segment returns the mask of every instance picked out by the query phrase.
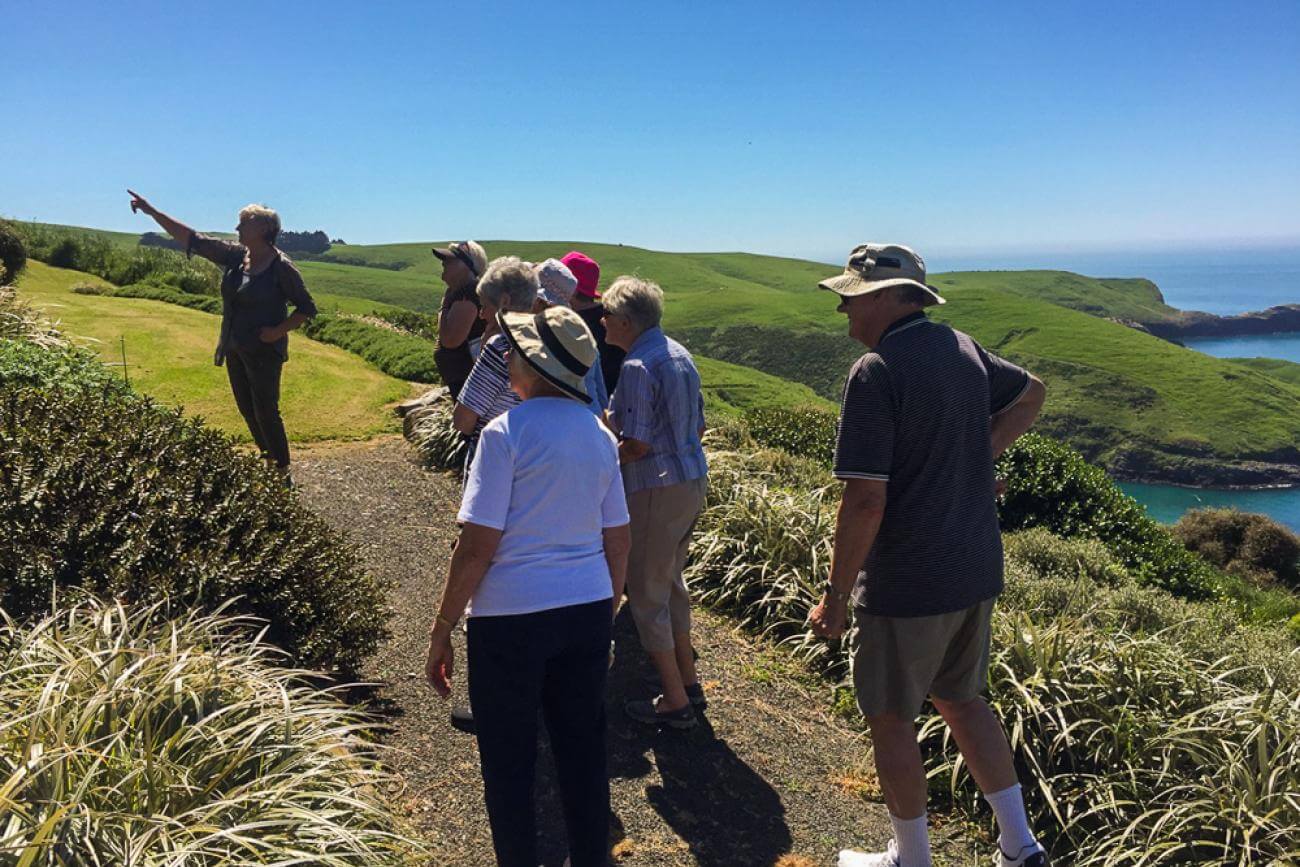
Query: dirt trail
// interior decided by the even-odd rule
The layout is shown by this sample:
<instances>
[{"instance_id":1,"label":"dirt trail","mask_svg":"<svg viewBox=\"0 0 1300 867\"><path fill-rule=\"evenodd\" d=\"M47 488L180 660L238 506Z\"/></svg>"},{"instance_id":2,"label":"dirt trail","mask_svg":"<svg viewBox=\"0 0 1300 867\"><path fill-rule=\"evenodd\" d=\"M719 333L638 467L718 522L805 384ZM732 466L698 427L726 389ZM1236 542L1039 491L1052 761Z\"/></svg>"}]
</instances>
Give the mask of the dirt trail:
<instances>
[{"instance_id":1,"label":"dirt trail","mask_svg":"<svg viewBox=\"0 0 1300 867\"><path fill-rule=\"evenodd\" d=\"M710 699L705 724L690 733L656 732L624 718L620 701L651 694L643 679L651 670L625 617L620 617L608 702L615 863L621 865L706 865L710 867L800 867L835 864L835 852L844 845L882 847L890 831L862 735L829 713L825 686L799 670L787 655L737 630L728 619L702 610L696 628L701 675ZM423 470L400 437L361 443L299 448L294 473L304 500L361 547L368 568L393 582L391 636L370 664L367 675L382 684L377 704L389 714L395 769L407 783L399 804L439 855L434 864L493 865L474 738L450 728L447 705L434 695L421 676L428 625L445 575L459 489L453 476ZM554 795L551 761L543 746L538 779L543 865L559 865L564 859L563 833ZM971 847L942 827L936 830L937 864L969 864ZM457 700L465 701L463 641L458 638Z\"/></svg>"}]
</instances>

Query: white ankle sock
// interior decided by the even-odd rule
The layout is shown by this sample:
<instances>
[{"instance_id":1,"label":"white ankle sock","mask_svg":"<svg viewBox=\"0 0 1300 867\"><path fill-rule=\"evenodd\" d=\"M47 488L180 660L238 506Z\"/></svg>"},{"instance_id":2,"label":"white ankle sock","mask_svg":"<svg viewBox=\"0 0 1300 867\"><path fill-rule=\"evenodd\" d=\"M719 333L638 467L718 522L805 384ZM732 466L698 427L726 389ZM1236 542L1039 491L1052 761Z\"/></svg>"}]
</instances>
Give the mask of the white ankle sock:
<instances>
[{"instance_id":1,"label":"white ankle sock","mask_svg":"<svg viewBox=\"0 0 1300 867\"><path fill-rule=\"evenodd\" d=\"M924 812L920 817L909 820L900 819L890 814L900 867L931 867L931 855L928 834L927 817Z\"/></svg>"},{"instance_id":2,"label":"white ankle sock","mask_svg":"<svg viewBox=\"0 0 1300 867\"><path fill-rule=\"evenodd\" d=\"M1005 856L1013 859L1026 847L1034 846L1037 842L1028 824L1020 785L1017 784L1001 791L985 795L986 800L995 813L999 832L999 845Z\"/></svg>"}]
</instances>

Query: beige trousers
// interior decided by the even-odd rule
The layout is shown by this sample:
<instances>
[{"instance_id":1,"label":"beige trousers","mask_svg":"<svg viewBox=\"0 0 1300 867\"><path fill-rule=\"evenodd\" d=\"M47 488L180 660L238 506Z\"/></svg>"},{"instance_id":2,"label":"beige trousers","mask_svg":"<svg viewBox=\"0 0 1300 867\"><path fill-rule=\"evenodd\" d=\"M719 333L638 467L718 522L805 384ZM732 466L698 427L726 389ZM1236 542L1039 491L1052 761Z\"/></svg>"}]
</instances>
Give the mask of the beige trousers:
<instances>
[{"instance_id":1,"label":"beige trousers","mask_svg":"<svg viewBox=\"0 0 1300 867\"><path fill-rule=\"evenodd\" d=\"M641 490L628 495L632 543L629 558L626 587L632 616L644 648L651 652L671 651L674 647L674 635L689 633L691 623L689 594L682 576L687 557L691 533L704 505L707 488L706 477L678 484Z\"/></svg>"}]
</instances>

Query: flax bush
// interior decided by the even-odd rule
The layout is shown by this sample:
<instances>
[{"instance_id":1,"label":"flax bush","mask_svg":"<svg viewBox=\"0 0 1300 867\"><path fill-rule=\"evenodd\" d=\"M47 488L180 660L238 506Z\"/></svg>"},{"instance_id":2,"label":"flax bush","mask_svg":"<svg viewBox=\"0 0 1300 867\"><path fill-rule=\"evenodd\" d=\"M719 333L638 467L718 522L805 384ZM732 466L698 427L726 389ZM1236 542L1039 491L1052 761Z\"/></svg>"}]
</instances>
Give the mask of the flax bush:
<instances>
[{"instance_id":1,"label":"flax bush","mask_svg":"<svg viewBox=\"0 0 1300 867\"><path fill-rule=\"evenodd\" d=\"M68 865L199 865L240 864L391 865L411 863L416 847L399 832L385 796L394 781L379 768L372 724L344 706L331 692L305 686L301 671L280 667L281 656L256 637L254 623L194 611L167 620L158 606L139 609L84 601L28 626L0 623L0 864L45 867Z\"/></svg>"},{"instance_id":2,"label":"flax bush","mask_svg":"<svg viewBox=\"0 0 1300 867\"><path fill-rule=\"evenodd\" d=\"M1089 533L1063 539L1042 523L1006 537L1007 588L995 614L990 700L1006 722L1036 826L1059 855L1083 864L1284 864L1300 834L1300 652L1283 627L1251 624L1236 605L1192 600L1172 595L1143 573L1168 552L1162 547L1132 559L1141 581L1113 548ZM692 547L688 578L699 601L731 611L751 629L779 640L835 683L847 672L846 643L815 640L803 621L827 575L837 490L820 462L756 448L744 426L729 425L710 435L710 495ZM922 744L935 793L972 816L985 816L982 804L938 717L929 712L922 721ZM1060 509L1048 515L1074 528L1106 526L1109 518ZM1133 546L1143 528L1113 528L1115 537ZM1031 495L1023 490L1014 508L1025 506ZM1059 479L1067 487L1090 479Z\"/></svg>"},{"instance_id":3,"label":"flax bush","mask_svg":"<svg viewBox=\"0 0 1300 867\"><path fill-rule=\"evenodd\" d=\"M458 472L463 468L467 452L467 440L451 426L452 405L449 399L429 406L427 413L412 427L409 438L419 453L424 464L431 468Z\"/></svg>"},{"instance_id":4,"label":"flax bush","mask_svg":"<svg viewBox=\"0 0 1300 867\"><path fill-rule=\"evenodd\" d=\"M995 616L990 701L1009 732L1034 825L1058 853L1073 853L1075 865L1274 864L1293 854L1300 824L1300 698L1266 673L1264 686L1239 685L1236 668L1243 662L1229 647L1198 647L1178 635L1177 628L1149 634L1131 633L1115 626L1103 603L1077 613L1039 621L1023 612L1001 611ZM932 715L920 729L934 788L974 814L983 806L940 718Z\"/></svg>"}]
</instances>

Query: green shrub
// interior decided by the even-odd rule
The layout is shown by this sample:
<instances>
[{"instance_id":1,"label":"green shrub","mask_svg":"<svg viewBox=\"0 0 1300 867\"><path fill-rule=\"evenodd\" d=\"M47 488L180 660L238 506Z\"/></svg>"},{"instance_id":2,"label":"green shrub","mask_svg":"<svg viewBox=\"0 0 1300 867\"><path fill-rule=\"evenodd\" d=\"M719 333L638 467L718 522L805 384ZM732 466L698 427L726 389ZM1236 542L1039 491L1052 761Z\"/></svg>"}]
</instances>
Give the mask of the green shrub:
<instances>
[{"instance_id":1,"label":"green shrub","mask_svg":"<svg viewBox=\"0 0 1300 867\"><path fill-rule=\"evenodd\" d=\"M1123 493L1101 469L1087 463L1081 455L1069 447L1039 435L1028 434L1007 451L999 465L999 472L1008 482L999 510L1002 528L1006 531L1043 527L1059 536L1097 538L1139 580L1190 598L1210 598L1219 586L1215 572L1202 560L1185 549L1134 500Z\"/></svg>"},{"instance_id":2,"label":"green shrub","mask_svg":"<svg viewBox=\"0 0 1300 867\"><path fill-rule=\"evenodd\" d=\"M94 602L71 607L30 626L0 623L0 803L0 863L52 867L76 864L240 864L393 865L409 863L416 846L401 836L384 791L393 781L379 769L374 727L329 693L305 685L298 671L277 667L278 655L254 637L257 625L195 611L164 620L158 607L135 610Z\"/></svg>"},{"instance_id":3,"label":"green shrub","mask_svg":"<svg viewBox=\"0 0 1300 867\"><path fill-rule=\"evenodd\" d=\"M22 238L8 222L0 221L0 285L13 284L25 267L27 259L27 251Z\"/></svg>"},{"instance_id":4,"label":"green shrub","mask_svg":"<svg viewBox=\"0 0 1300 867\"><path fill-rule=\"evenodd\" d=\"M1288 634L1300 644L1300 612L1290 618L1287 623L1287 628Z\"/></svg>"},{"instance_id":5,"label":"green shrub","mask_svg":"<svg viewBox=\"0 0 1300 867\"><path fill-rule=\"evenodd\" d=\"M435 344L416 336L351 318L328 314L321 314L312 319L302 331L312 339L338 346L365 359L390 376L414 382L435 383L441 382L434 359Z\"/></svg>"},{"instance_id":6,"label":"green shrub","mask_svg":"<svg viewBox=\"0 0 1300 867\"><path fill-rule=\"evenodd\" d=\"M373 315L388 322L396 327L422 338L436 342L437 336L438 316L405 309L386 309L374 313Z\"/></svg>"},{"instance_id":7,"label":"green shrub","mask_svg":"<svg viewBox=\"0 0 1300 867\"><path fill-rule=\"evenodd\" d=\"M795 408L762 408L745 413L744 419L754 439L763 446L783 449L796 455L817 461L829 467L832 461L837 430L837 417L835 413L810 407Z\"/></svg>"},{"instance_id":8,"label":"green shrub","mask_svg":"<svg viewBox=\"0 0 1300 867\"><path fill-rule=\"evenodd\" d=\"M220 316L222 310L222 300L218 297L184 292L170 286L153 283L133 283L121 287L105 289L97 294L105 294L115 297L127 297L161 301ZM79 291L79 287L72 287L74 292Z\"/></svg>"},{"instance_id":9,"label":"green shrub","mask_svg":"<svg viewBox=\"0 0 1300 867\"><path fill-rule=\"evenodd\" d=\"M269 638L304 665L354 671L383 635L383 587L363 572L355 552L254 457L239 454L225 436L128 392L85 355L16 348L6 343L0 349L0 533L0 607L21 618L46 610L53 587L81 587L98 595L137 600L169 599L173 605L213 608L237 597L233 610L267 620Z\"/></svg>"},{"instance_id":10,"label":"green shrub","mask_svg":"<svg viewBox=\"0 0 1300 867\"><path fill-rule=\"evenodd\" d=\"M1283 526L1264 515L1246 513L1233 509L1196 509L1185 514L1174 527L1174 534L1188 549L1197 553L1205 559L1233 573L1247 577L1263 575L1265 581L1276 580L1292 587L1300 587L1300 538Z\"/></svg>"},{"instance_id":11,"label":"green shrub","mask_svg":"<svg viewBox=\"0 0 1300 867\"><path fill-rule=\"evenodd\" d=\"M215 295L219 292L221 273L214 265L200 258L189 258L179 252L158 247L139 247L128 250L116 248L104 237L84 232L77 232L29 224L15 224L27 247L30 257L54 266L88 272L117 285L149 282L171 286L189 293Z\"/></svg>"},{"instance_id":12,"label":"green shrub","mask_svg":"<svg viewBox=\"0 0 1300 867\"><path fill-rule=\"evenodd\" d=\"M1005 554L1009 569L1018 563L1022 564L1039 577L1083 578L1097 584L1115 587L1129 583L1129 575L1099 540L1087 538L1064 539L1043 528L1039 527L1004 536Z\"/></svg>"}]
</instances>

